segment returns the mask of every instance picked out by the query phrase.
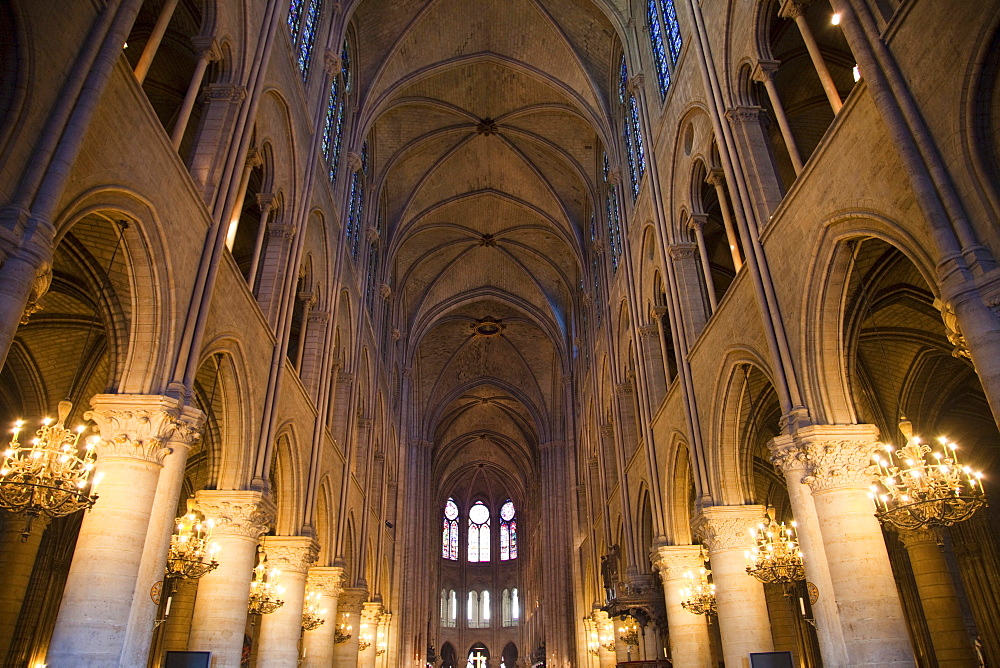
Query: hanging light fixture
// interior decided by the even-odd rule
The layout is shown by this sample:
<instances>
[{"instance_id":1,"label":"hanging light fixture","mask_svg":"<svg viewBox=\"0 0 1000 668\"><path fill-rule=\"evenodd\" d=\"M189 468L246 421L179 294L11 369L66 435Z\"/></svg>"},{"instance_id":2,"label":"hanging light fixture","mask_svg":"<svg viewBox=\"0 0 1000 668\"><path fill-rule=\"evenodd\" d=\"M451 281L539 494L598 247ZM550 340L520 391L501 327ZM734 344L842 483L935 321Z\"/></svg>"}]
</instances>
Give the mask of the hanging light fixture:
<instances>
[{"instance_id":1,"label":"hanging light fixture","mask_svg":"<svg viewBox=\"0 0 1000 668\"><path fill-rule=\"evenodd\" d=\"M321 617L327 613L327 610L319 608L320 598L319 592L314 591L310 591L306 593L301 625L305 631L310 631L315 629L325 623L325 619Z\"/></svg>"},{"instance_id":2,"label":"hanging light fixture","mask_svg":"<svg viewBox=\"0 0 1000 668\"><path fill-rule=\"evenodd\" d=\"M635 621L631 619L618 628L619 634L619 640L630 647L638 646L638 627Z\"/></svg>"},{"instance_id":3,"label":"hanging light fixture","mask_svg":"<svg viewBox=\"0 0 1000 668\"><path fill-rule=\"evenodd\" d=\"M86 427L79 426L72 430L64 427L73 405L68 399L58 403L57 420L45 417L30 443L24 445L18 440L26 422L18 419L14 424L13 437L4 451L0 472L0 508L26 517L26 523L20 539L24 542L29 537L34 519L39 517L58 518L92 507L98 497L96 491L98 476L91 480L96 458L96 445L101 441L97 434L88 438L81 453L78 443ZM100 286L98 303L104 301L111 271L122 244L124 230L128 228L128 222L124 220L113 221L118 229L116 243ZM87 361L90 341L99 318L96 313L86 335L79 365L70 384L68 395L72 395L82 377L83 366Z\"/></svg>"},{"instance_id":4,"label":"hanging light fixture","mask_svg":"<svg viewBox=\"0 0 1000 668\"><path fill-rule=\"evenodd\" d=\"M359 636L358 652L363 652L371 646L373 638L372 634L368 630L368 624L362 624Z\"/></svg>"},{"instance_id":5,"label":"hanging light fixture","mask_svg":"<svg viewBox=\"0 0 1000 668\"><path fill-rule=\"evenodd\" d=\"M166 578L199 579L219 566L215 556L219 549L219 545L211 541L214 524L213 520L206 520L200 512L192 509L186 514L176 519L177 532L172 535L166 566Z\"/></svg>"},{"instance_id":6,"label":"hanging light fixture","mask_svg":"<svg viewBox=\"0 0 1000 668\"><path fill-rule=\"evenodd\" d=\"M92 507L98 496L90 478L93 470L99 436L90 436L81 452L77 445L86 427L79 426L71 430L64 426L72 407L71 401L61 401L58 407L58 416L54 424L51 418L44 418L34 438L26 445L18 441L25 422L21 420L14 422L13 436L3 454L3 460L0 466L0 508L15 513L23 514L27 520L22 536L22 543L30 534L33 521L42 516L53 518L65 516Z\"/></svg>"},{"instance_id":7,"label":"hanging light fixture","mask_svg":"<svg viewBox=\"0 0 1000 668\"><path fill-rule=\"evenodd\" d=\"M349 613L345 615L345 620L335 629L334 640L335 644L341 644L346 642L352 638L352 626L348 623L350 614Z\"/></svg>"},{"instance_id":8,"label":"hanging light fixture","mask_svg":"<svg viewBox=\"0 0 1000 668\"><path fill-rule=\"evenodd\" d=\"M717 605L715 593L715 585L709 581L710 570L703 566L698 569L698 578L690 571L685 572L685 578L688 582L688 586L680 590L681 604L683 608L694 614L705 615L713 615L717 613ZM707 562L707 556L702 548L701 555L702 561Z\"/></svg>"},{"instance_id":9,"label":"hanging light fixture","mask_svg":"<svg viewBox=\"0 0 1000 668\"><path fill-rule=\"evenodd\" d=\"M259 561L257 565L253 570L253 578L251 582L248 606L250 614L260 615L273 613L285 603L278 598L285 590L276 584L281 572L277 569L267 570L267 560L263 547L258 546Z\"/></svg>"},{"instance_id":10,"label":"hanging light fixture","mask_svg":"<svg viewBox=\"0 0 1000 668\"><path fill-rule=\"evenodd\" d=\"M870 495L876 506L876 515L882 522L904 530L935 526L948 526L968 519L987 502L982 483L983 474L958 462L957 444L944 437L939 438L940 449L936 450L922 442L921 438L913 435L912 424L904 417L899 424L899 429L907 439L906 444L898 450L887 444L884 448L884 456L878 453L872 457L879 470L879 482L873 486Z\"/></svg>"},{"instance_id":11,"label":"hanging light fixture","mask_svg":"<svg viewBox=\"0 0 1000 668\"><path fill-rule=\"evenodd\" d=\"M755 528L749 529L754 542L753 549L744 553L748 561L747 573L766 584L786 584L805 579L802 554L794 535L795 521L788 526L783 522L779 524L769 517L767 524L761 523Z\"/></svg>"},{"instance_id":12,"label":"hanging light fixture","mask_svg":"<svg viewBox=\"0 0 1000 668\"><path fill-rule=\"evenodd\" d=\"M376 646L375 656L378 657L383 655L387 650L387 643L384 637L384 631L379 631L377 635L378 639Z\"/></svg>"}]
</instances>

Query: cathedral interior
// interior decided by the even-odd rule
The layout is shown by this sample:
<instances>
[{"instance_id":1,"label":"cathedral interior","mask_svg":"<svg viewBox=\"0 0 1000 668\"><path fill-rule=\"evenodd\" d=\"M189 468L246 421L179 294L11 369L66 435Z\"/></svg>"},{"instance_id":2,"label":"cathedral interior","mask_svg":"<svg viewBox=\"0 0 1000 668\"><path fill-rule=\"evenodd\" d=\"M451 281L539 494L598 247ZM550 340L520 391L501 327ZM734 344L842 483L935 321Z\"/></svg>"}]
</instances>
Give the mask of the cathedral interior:
<instances>
[{"instance_id":1,"label":"cathedral interior","mask_svg":"<svg viewBox=\"0 0 1000 668\"><path fill-rule=\"evenodd\" d=\"M93 0L68 3L0 1L0 414L5 446L0 473L0 665L21 668L539 668L971 667L1000 665L1000 267L1000 2L947 0Z\"/></svg>"}]
</instances>

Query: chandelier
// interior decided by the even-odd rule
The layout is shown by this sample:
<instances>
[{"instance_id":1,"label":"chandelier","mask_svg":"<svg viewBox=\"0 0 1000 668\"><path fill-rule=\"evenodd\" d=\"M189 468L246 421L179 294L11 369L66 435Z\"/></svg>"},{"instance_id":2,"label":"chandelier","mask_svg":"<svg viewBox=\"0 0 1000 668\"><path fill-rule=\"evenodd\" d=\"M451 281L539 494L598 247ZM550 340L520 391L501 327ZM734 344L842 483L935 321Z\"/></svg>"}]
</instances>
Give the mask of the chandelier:
<instances>
[{"instance_id":1,"label":"chandelier","mask_svg":"<svg viewBox=\"0 0 1000 668\"><path fill-rule=\"evenodd\" d=\"M635 621L633 620L627 622L618 629L619 633L619 639L629 647L638 646L638 627Z\"/></svg>"},{"instance_id":2,"label":"chandelier","mask_svg":"<svg viewBox=\"0 0 1000 668\"><path fill-rule=\"evenodd\" d=\"M753 549L744 553L748 561L747 573L766 584L786 584L805 579L805 573L803 565L803 556L794 535L795 522L788 526L783 522L779 524L769 517L767 524L761 523L755 528L749 529L754 541Z\"/></svg>"},{"instance_id":3,"label":"chandelier","mask_svg":"<svg viewBox=\"0 0 1000 668\"><path fill-rule=\"evenodd\" d=\"M13 436L5 451L0 469L0 509L22 514L28 519L21 540L26 542L34 519L43 516L50 518L62 517L91 507L98 497L95 490L96 478L88 491L96 454L95 448L100 436L89 437L82 452L78 448L78 443L85 429L83 425L71 430L63 425L72 409L72 402L62 400L58 406L58 417L54 424L50 417L44 419L34 438L27 444L19 443L19 437L24 425L23 419L14 423Z\"/></svg>"},{"instance_id":4,"label":"chandelier","mask_svg":"<svg viewBox=\"0 0 1000 668\"><path fill-rule=\"evenodd\" d=\"M352 626L345 621L349 620L349 614L345 614L345 620L338 627L335 631L334 638L335 644L341 644L346 642L352 638Z\"/></svg>"},{"instance_id":5,"label":"chandelier","mask_svg":"<svg viewBox=\"0 0 1000 668\"><path fill-rule=\"evenodd\" d=\"M273 613L285 603L277 597L283 593L284 589L276 584L281 572L277 569L267 570L267 562L263 547L258 546L259 562L253 570L253 576L250 586L250 593L248 605L249 613L259 615Z\"/></svg>"},{"instance_id":6,"label":"chandelier","mask_svg":"<svg viewBox=\"0 0 1000 668\"><path fill-rule=\"evenodd\" d=\"M172 535L166 566L166 577L172 578L199 579L219 566L215 557L220 547L210 539L214 525L213 520L207 520L197 511L192 510L183 516L176 519L177 532Z\"/></svg>"},{"instance_id":7,"label":"chandelier","mask_svg":"<svg viewBox=\"0 0 1000 668\"><path fill-rule=\"evenodd\" d=\"M320 592L312 591L306 593L301 625L305 631L312 631L326 622L321 616L326 614L327 610L319 608Z\"/></svg>"},{"instance_id":8,"label":"chandelier","mask_svg":"<svg viewBox=\"0 0 1000 668\"><path fill-rule=\"evenodd\" d=\"M371 646L373 638L370 632L367 631L368 625L366 624L362 624L359 639L358 651L363 652Z\"/></svg>"},{"instance_id":9,"label":"chandelier","mask_svg":"<svg viewBox=\"0 0 1000 668\"><path fill-rule=\"evenodd\" d=\"M598 634L596 630L590 632L590 639L588 645L588 653L594 656L599 656L599 650L600 646Z\"/></svg>"},{"instance_id":10,"label":"chandelier","mask_svg":"<svg viewBox=\"0 0 1000 668\"><path fill-rule=\"evenodd\" d=\"M685 572L685 577L688 582L688 586L680 590L681 604L683 608L694 614L705 615L717 614L717 605L715 593L715 585L709 582L708 577L712 572L703 566L698 569L699 573L697 581L691 571ZM701 559L707 562L707 556L702 549Z\"/></svg>"},{"instance_id":11,"label":"chandelier","mask_svg":"<svg viewBox=\"0 0 1000 668\"><path fill-rule=\"evenodd\" d=\"M884 446L885 458L877 453L872 457L879 469L879 483L872 486L871 496L876 506L876 516L883 522L903 530L909 530L932 526L948 526L968 519L986 502L981 473L959 463L957 453L957 444L944 437L939 438L940 450L936 451L913 435L912 424L903 417L898 427L908 441L898 451L888 444Z\"/></svg>"}]
</instances>

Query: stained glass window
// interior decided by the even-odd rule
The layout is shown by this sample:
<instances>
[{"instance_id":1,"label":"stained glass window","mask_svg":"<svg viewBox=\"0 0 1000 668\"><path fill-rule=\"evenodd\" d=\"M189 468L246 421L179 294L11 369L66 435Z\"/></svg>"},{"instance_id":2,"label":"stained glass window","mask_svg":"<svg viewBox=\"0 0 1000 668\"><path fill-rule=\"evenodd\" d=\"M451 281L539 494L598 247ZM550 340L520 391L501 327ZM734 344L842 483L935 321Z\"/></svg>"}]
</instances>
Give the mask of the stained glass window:
<instances>
[{"instance_id":1,"label":"stained glass window","mask_svg":"<svg viewBox=\"0 0 1000 668\"><path fill-rule=\"evenodd\" d=\"M682 40L679 23L677 18L676 9L673 0L660 0L664 23L666 27L667 41L671 56L672 61L675 65L679 58L682 45Z\"/></svg>"},{"instance_id":2,"label":"stained glass window","mask_svg":"<svg viewBox=\"0 0 1000 668\"><path fill-rule=\"evenodd\" d=\"M482 501L477 501L469 510L468 562L490 562L490 511Z\"/></svg>"},{"instance_id":3,"label":"stained glass window","mask_svg":"<svg viewBox=\"0 0 1000 668\"><path fill-rule=\"evenodd\" d=\"M511 560L517 558L517 546L515 508L513 502L509 499L501 506L500 513L501 522L500 529L500 557L501 561Z\"/></svg>"},{"instance_id":4,"label":"stained glass window","mask_svg":"<svg viewBox=\"0 0 1000 668\"><path fill-rule=\"evenodd\" d=\"M606 196L605 211L608 234L608 251L613 271L617 270L622 249L621 227L616 185L610 182L609 177L610 173L607 155L605 154L603 160Z\"/></svg>"},{"instance_id":5,"label":"stained glass window","mask_svg":"<svg viewBox=\"0 0 1000 668\"><path fill-rule=\"evenodd\" d=\"M664 44L662 27L657 9L658 0L647 0L647 18L649 25L649 32L654 62L661 94L661 98L665 96L666 92L670 85L670 71L667 61L667 56Z\"/></svg>"},{"instance_id":6,"label":"stained glass window","mask_svg":"<svg viewBox=\"0 0 1000 668\"><path fill-rule=\"evenodd\" d=\"M328 105L324 121L324 127L322 147L324 157L329 163L331 160L331 150L333 146L333 141L337 123L337 119L339 108L339 80L335 76L332 82L328 99Z\"/></svg>"},{"instance_id":7,"label":"stained glass window","mask_svg":"<svg viewBox=\"0 0 1000 668\"><path fill-rule=\"evenodd\" d=\"M293 52L303 80L307 79L312 54L320 21L322 9L322 0L290 0L287 22L291 38Z\"/></svg>"},{"instance_id":8,"label":"stained glass window","mask_svg":"<svg viewBox=\"0 0 1000 668\"><path fill-rule=\"evenodd\" d=\"M332 81L324 127L323 146L323 152L329 166L329 178L331 182L335 181L338 173L344 126L346 102L350 88L350 77L348 48L345 41L341 56L341 71L339 75L334 77Z\"/></svg>"},{"instance_id":9,"label":"stained glass window","mask_svg":"<svg viewBox=\"0 0 1000 668\"><path fill-rule=\"evenodd\" d=\"M619 85L619 98L622 114L622 132L632 189L633 199L638 196L639 186L645 170L645 159L638 112L638 106L635 96L627 91L628 73L624 55L621 61Z\"/></svg>"},{"instance_id":10,"label":"stained glass window","mask_svg":"<svg viewBox=\"0 0 1000 668\"><path fill-rule=\"evenodd\" d=\"M376 220L376 236L369 246L368 264L366 275L366 290L365 301L370 315L374 318L375 313L374 309L376 289L378 281L378 274L380 262L380 241L382 233L382 217L378 216Z\"/></svg>"},{"instance_id":11,"label":"stained glass window","mask_svg":"<svg viewBox=\"0 0 1000 668\"><path fill-rule=\"evenodd\" d=\"M459 530L458 519L459 513L458 506L452 498L449 498L445 505L443 522L442 547L442 557L453 561L458 559L458 542Z\"/></svg>"},{"instance_id":12,"label":"stained glass window","mask_svg":"<svg viewBox=\"0 0 1000 668\"><path fill-rule=\"evenodd\" d=\"M299 32L302 13L302 8L305 0L290 0L287 21L288 26L293 44L297 43Z\"/></svg>"},{"instance_id":13,"label":"stained glass window","mask_svg":"<svg viewBox=\"0 0 1000 668\"><path fill-rule=\"evenodd\" d=\"M349 201L348 222L346 231L348 244L352 257L357 260L360 239L362 235L362 226L364 213L365 177L367 162L367 141L362 145L362 169L357 171L352 175Z\"/></svg>"}]
</instances>

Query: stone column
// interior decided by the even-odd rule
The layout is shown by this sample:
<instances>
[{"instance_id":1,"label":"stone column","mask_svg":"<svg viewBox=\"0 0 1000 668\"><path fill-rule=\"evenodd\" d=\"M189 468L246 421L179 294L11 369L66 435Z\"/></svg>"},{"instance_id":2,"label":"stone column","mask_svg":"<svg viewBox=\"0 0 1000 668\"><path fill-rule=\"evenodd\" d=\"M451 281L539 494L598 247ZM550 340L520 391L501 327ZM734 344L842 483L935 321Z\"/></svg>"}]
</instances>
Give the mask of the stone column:
<instances>
[{"instance_id":1,"label":"stone column","mask_svg":"<svg viewBox=\"0 0 1000 668\"><path fill-rule=\"evenodd\" d=\"M251 173L254 168L262 164L262 158L258 150L252 146L248 151L246 160L241 175L237 197L230 212L229 219L226 242L227 249L232 250L236 237Z\"/></svg>"},{"instance_id":2,"label":"stone column","mask_svg":"<svg viewBox=\"0 0 1000 668\"><path fill-rule=\"evenodd\" d=\"M688 582L685 577L685 572L696 572L703 564L700 554L700 546L686 545L672 546L662 545L655 548L653 559L653 565L662 579L668 627L669 645L669 653L673 668L706 668L711 665L711 647L708 629L708 620L706 615L697 615L686 610L681 605L680 590L687 586Z\"/></svg>"},{"instance_id":3,"label":"stone column","mask_svg":"<svg viewBox=\"0 0 1000 668\"><path fill-rule=\"evenodd\" d=\"M148 659L157 608L148 594L155 583L164 579L167 556L175 527L179 498L191 446L199 440L205 417L201 410L186 405L174 422L174 428L167 442L170 453L164 458L163 468L159 476L130 613L129 626L122 655L122 665L140 665Z\"/></svg>"},{"instance_id":4,"label":"stone column","mask_svg":"<svg viewBox=\"0 0 1000 668\"><path fill-rule=\"evenodd\" d=\"M272 328L276 328L279 320L282 291L288 274L292 251L297 229L294 225L281 220L273 215L267 227L267 239L261 261L263 265L261 269L257 297L261 308ZM286 209L284 216L290 215Z\"/></svg>"},{"instance_id":5,"label":"stone column","mask_svg":"<svg viewBox=\"0 0 1000 668\"><path fill-rule=\"evenodd\" d=\"M706 324L708 315L705 308L705 301L697 268L698 252L697 244L691 243L679 243L669 246L667 250L669 259L674 265L681 310L685 315L683 322L688 340L695 341Z\"/></svg>"},{"instance_id":6,"label":"stone column","mask_svg":"<svg viewBox=\"0 0 1000 668\"><path fill-rule=\"evenodd\" d=\"M142 85L168 26L179 0L166 0L159 14L134 71L135 76L140 85Z\"/></svg>"},{"instance_id":7,"label":"stone column","mask_svg":"<svg viewBox=\"0 0 1000 668\"><path fill-rule=\"evenodd\" d=\"M796 430L796 439L805 449L810 465L810 475L802 480L810 486L819 523L847 651L847 664L853 667L870 666L894 667L913 666L914 662L902 609L880 525L874 514L874 505L868 494L876 473L871 458L878 446L878 430L872 425L814 425Z\"/></svg>"},{"instance_id":8,"label":"stone column","mask_svg":"<svg viewBox=\"0 0 1000 668\"><path fill-rule=\"evenodd\" d=\"M773 644L767 607L762 583L746 573L745 552L754 544L749 529L759 524L766 510L763 506L744 505L740 506L711 506L703 509L700 521L702 534L710 555L711 568L716 588L718 615L725 665L730 668L741 667L751 652L773 652Z\"/></svg>"},{"instance_id":9,"label":"stone column","mask_svg":"<svg viewBox=\"0 0 1000 668\"><path fill-rule=\"evenodd\" d=\"M93 410L84 414L84 418L96 422L101 433L95 475L99 500L83 519L46 663L55 668L104 667L118 665L122 659L130 615L163 458L167 453L166 441L173 432L180 409L179 401L165 395L95 395L92 401Z\"/></svg>"},{"instance_id":10,"label":"stone column","mask_svg":"<svg viewBox=\"0 0 1000 668\"><path fill-rule=\"evenodd\" d=\"M228 146L228 140L232 135L241 103L245 99L247 92L243 86L230 83L209 83L204 88L201 121L195 141L191 148L189 160L189 170L196 187L206 202L211 202L215 200L225 165L224 153Z\"/></svg>"},{"instance_id":11,"label":"stone column","mask_svg":"<svg viewBox=\"0 0 1000 668\"><path fill-rule=\"evenodd\" d=\"M260 221L255 240L254 249L246 279L250 291L256 295L254 291L256 286L258 270L264 248L264 244L270 224L270 215L273 210L274 202L274 193L258 193L256 197L258 206L261 212Z\"/></svg>"},{"instance_id":12,"label":"stone column","mask_svg":"<svg viewBox=\"0 0 1000 668\"><path fill-rule=\"evenodd\" d=\"M797 25L835 116L843 106L840 96L826 65L819 47L806 20L805 12L810 0L784 0L779 12L779 16L792 19Z\"/></svg>"},{"instance_id":13,"label":"stone column","mask_svg":"<svg viewBox=\"0 0 1000 668\"><path fill-rule=\"evenodd\" d=\"M302 630L301 626L307 574L309 567L315 560L318 553L318 546L311 536L268 536L262 539L269 566L280 570L278 582L284 590L281 597L285 604L274 612L263 616L261 620L257 659L258 664L270 668L295 668L299 663L299 652L298 643Z\"/></svg>"},{"instance_id":14,"label":"stone column","mask_svg":"<svg viewBox=\"0 0 1000 668\"><path fill-rule=\"evenodd\" d=\"M705 287L712 314L717 308L717 299L715 291L714 281L711 274L711 267L709 261L703 230L707 218L707 214L691 214L688 224L689 229L694 232L703 276L705 283Z\"/></svg>"},{"instance_id":15,"label":"stone column","mask_svg":"<svg viewBox=\"0 0 1000 668\"><path fill-rule=\"evenodd\" d=\"M338 668L353 668L359 665L359 640L362 620L361 615L364 603L367 598L367 590L363 588L353 587L344 589L338 600L338 606L346 624L352 626L351 637L344 642L334 646L334 665Z\"/></svg>"},{"instance_id":16,"label":"stone column","mask_svg":"<svg viewBox=\"0 0 1000 668\"><path fill-rule=\"evenodd\" d=\"M779 61L759 61L752 74L752 78L756 81L763 83L769 99L793 166L797 175L802 171L803 161L797 147L774 81L774 77L779 65Z\"/></svg>"},{"instance_id":17,"label":"stone column","mask_svg":"<svg viewBox=\"0 0 1000 668\"><path fill-rule=\"evenodd\" d=\"M346 435L350 406L350 400L354 377L352 373L341 372L336 375L336 385L334 391L334 406L333 404L331 430L342 451L346 452Z\"/></svg>"},{"instance_id":18,"label":"stone column","mask_svg":"<svg viewBox=\"0 0 1000 668\"><path fill-rule=\"evenodd\" d=\"M335 636L338 625L338 598L343 590L342 585L344 571L343 567L311 567L308 572L307 589L317 591L320 595L319 606L323 611L324 624L314 630L305 632L303 643L303 658L302 667L307 668L332 668L334 658Z\"/></svg>"},{"instance_id":19,"label":"stone column","mask_svg":"<svg viewBox=\"0 0 1000 668\"><path fill-rule=\"evenodd\" d=\"M808 473L808 462L805 450L790 436L778 436L769 443L771 460L784 475L793 516L797 523L796 536L802 552L807 581L815 585L820 597L811 606L824 667L847 666L847 654L825 552L819 522L810 489L802 481Z\"/></svg>"},{"instance_id":20,"label":"stone column","mask_svg":"<svg viewBox=\"0 0 1000 668\"><path fill-rule=\"evenodd\" d=\"M956 588L943 553L939 547L943 540L939 529L899 531L900 539L907 551L938 666L942 668L972 666L977 665L976 655L964 622Z\"/></svg>"},{"instance_id":21,"label":"stone column","mask_svg":"<svg viewBox=\"0 0 1000 668\"><path fill-rule=\"evenodd\" d=\"M42 536L49 523L49 518L43 515L33 520L30 532L23 541L22 537L28 518L20 514L8 514L3 517L3 525L0 531L0 571L3 575L4 586L0 588L0 658L6 657L12 641L39 548Z\"/></svg>"},{"instance_id":22,"label":"stone column","mask_svg":"<svg viewBox=\"0 0 1000 668\"><path fill-rule=\"evenodd\" d=\"M302 359L299 369L299 375L302 383L308 395L318 401L320 394L324 344L328 330L328 323L332 313L328 311L310 309L307 320L308 324L308 336L304 337L302 348L309 351Z\"/></svg>"},{"instance_id":23,"label":"stone column","mask_svg":"<svg viewBox=\"0 0 1000 668\"><path fill-rule=\"evenodd\" d=\"M376 668L389 668L390 651L389 644L392 617L392 613L383 612L378 619L378 629L376 633L375 648L375 662Z\"/></svg>"},{"instance_id":24,"label":"stone column","mask_svg":"<svg viewBox=\"0 0 1000 668\"><path fill-rule=\"evenodd\" d=\"M368 601L363 604L360 624L358 630L358 636L360 643L367 643L367 647L359 647L357 668L375 668L377 645L378 641L377 634L380 618L382 614L382 603L373 601Z\"/></svg>"},{"instance_id":25,"label":"stone column","mask_svg":"<svg viewBox=\"0 0 1000 668\"><path fill-rule=\"evenodd\" d=\"M613 622L605 611L598 610L593 612L592 615L600 644L598 659L600 668L615 668L617 664L617 657L615 649L617 633Z\"/></svg>"},{"instance_id":26,"label":"stone column","mask_svg":"<svg viewBox=\"0 0 1000 668\"><path fill-rule=\"evenodd\" d=\"M168 651L187 651L192 619L198 587L198 580L186 579L182 578L174 581L172 585L174 589L170 592L166 592L162 595L172 597L170 609L163 626L161 649L164 654ZM154 665L162 665L162 657Z\"/></svg>"},{"instance_id":27,"label":"stone column","mask_svg":"<svg viewBox=\"0 0 1000 668\"><path fill-rule=\"evenodd\" d=\"M655 321L646 325L638 328L639 338L647 371L646 376L647 388L651 406L651 410L655 413L660 406L666 393L667 387L666 373L662 348L660 341L660 327Z\"/></svg>"},{"instance_id":28,"label":"stone column","mask_svg":"<svg viewBox=\"0 0 1000 668\"><path fill-rule=\"evenodd\" d=\"M707 183L714 186L721 211L728 244L730 249L735 270L738 274L743 264L740 252L739 242L730 208L723 170L719 169L711 169L706 178Z\"/></svg>"},{"instance_id":29,"label":"stone column","mask_svg":"<svg viewBox=\"0 0 1000 668\"><path fill-rule=\"evenodd\" d=\"M763 227L777 209L783 198L781 181L769 138L766 133L765 124L767 118L762 108L754 106L741 106L728 109L725 114L733 133L740 159L749 187L749 195L753 201L753 213L757 226Z\"/></svg>"},{"instance_id":30,"label":"stone column","mask_svg":"<svg viewBox=\"0 0 1000 668\"><path fill-rule=\"evenodd\" d=\"M214 38L210 36L194 36L192 41L198 55L198 59L186 94L178 113L171 135L171 142L175 150L179 150L182 141L187 129L194 106L201 88L205 73L209 62L219 59L221 55Z\"/></svg>"},{"instance_id":31,"label":"stone column","mask_svg":"<svg viewBox=\"0 0 1000 668\"><path fill-rule=\"evenodd\" d=\"M212 651L213 668L239 668L248 611L249 590L260 536L268 530L275 517L274 504L259 492L238 490L201 490L195 495L197 506L206 517L215 521L213 538L220 548L218 555L219 567L201 578L192 621L189 649L193 651Z\"/></svg>"}]
</instances>

